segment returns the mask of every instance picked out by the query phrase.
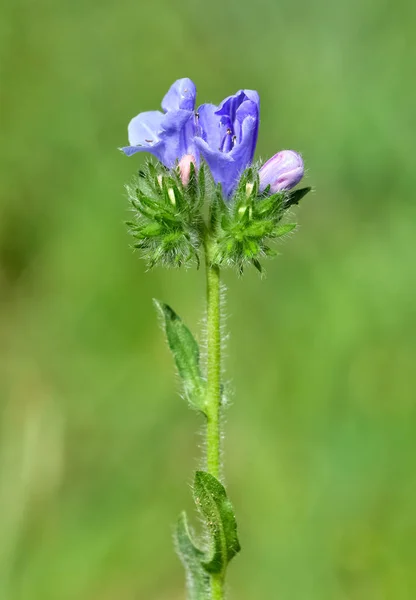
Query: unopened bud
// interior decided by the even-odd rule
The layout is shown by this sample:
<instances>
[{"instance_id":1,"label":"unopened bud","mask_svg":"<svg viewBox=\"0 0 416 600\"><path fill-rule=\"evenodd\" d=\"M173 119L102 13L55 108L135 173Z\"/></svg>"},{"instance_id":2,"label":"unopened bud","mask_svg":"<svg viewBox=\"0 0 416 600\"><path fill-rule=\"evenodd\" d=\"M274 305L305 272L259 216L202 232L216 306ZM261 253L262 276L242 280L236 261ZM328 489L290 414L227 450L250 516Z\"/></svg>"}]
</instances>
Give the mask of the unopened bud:
<instances>
[{"instance_id":1,"label":"unopened bud","mask_svg":"<svg viewBox=\"0 0 416 600\"><path fill-rule=\"evenodd\" d=\"M191 169L191 164L193 164L196 171L197 167L195 157L191 154L185 154L179 162L179 171L181 180L183 185L186 186L188 185L190 179Z\"/></svg>"},{"instance_id":2,"label":"unopened bud","mask_svg":"<svg viewBox=\"0 0 416 600\"><path fill-rule=\"evenodd\" d=\"M168 194L172 204L175 206L176 204L176 200L173 188L168 188Z\"/></svg>"},{"instance_id":3,"label":"unopened bud","mask_svg":"<svg viewBox=\"0 0 416 600\"><path fill-rule=\"evenodd\" d=\"M157 180L159 185L161 189L163 188L162 184L163 180L163 178L161 174L160 173L157 177Z\"/></svg>"},{"instance_id":4,"label":"unopened bud","mask_svg":"<svg viewBox=\"0 0 416 600\"><path fill-rule=\"evenodd\" d=\"M265 163L259 170L260 184L260 191L264 191L267 186L270 185L270 195L284 190L289 190L299 183L304 174L304 165L301 156L297 153L291 150L285 150L276 154Z\"/></svg>"},{"instance_id":5,"label":"unopened bud","mask_svg":"<svg viewBox=\"0 0 416 600\"><path fill-rule=\"evenodd\" d=\"M250 197L254 187L254 184L249 182L249 183L246 184L246 195L248 199Z\"/></svg>"}]
</instances>

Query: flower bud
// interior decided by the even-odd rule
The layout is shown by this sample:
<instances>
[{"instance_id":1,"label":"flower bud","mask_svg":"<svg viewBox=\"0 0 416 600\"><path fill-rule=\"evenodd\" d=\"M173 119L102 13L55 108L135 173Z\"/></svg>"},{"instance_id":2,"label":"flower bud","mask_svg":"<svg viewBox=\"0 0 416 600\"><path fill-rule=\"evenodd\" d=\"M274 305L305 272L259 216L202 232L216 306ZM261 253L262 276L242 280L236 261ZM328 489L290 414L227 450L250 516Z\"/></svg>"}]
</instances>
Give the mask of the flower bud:
<instances>
[{"instance_id":1,"label":"flower bud","mask_svg":"<svg viewBox=\"0 0 416 600\"><path fill-rule=\"evenodd\" d=\"M248 199L251 195L254 187L254 184L250 182L246 184L246 196Z\"/></svg>"},{"instance_id":2,"label":"flower bud","mask_svg":"<svg viewBox=\"0 0 416 600\"><path fill-rule=\"evenodd\" d=\"M173 188L169 187L171 188L168 188L168 195L171 202L174 207L176 205L176 201L175 194Z\"/></svg>"},{"instance_id":3,"label":"flower bud","mask_svg":"<svg viewBox=\"0 0 416 600\"><path fill-rule=\"evenodd\" d=\"M284 150L276 154L265 163L259 170L260 184L260 192L264 191L267 186L270 185L270 195L284 190L289 190L299 183L304 174L304 166L303 161L300 155L292 150Z\"/></svg>"},{"instance_id":4,"label":"flower bud","mask_svg":"<svg viewBox=\"0 0 416 600\"><path fill-rule=\"evenodd\" d=\"M179 162L179 171L181 180L184 186L188 185L190 178L191 168L191 164L193 164L196 171L197 167L195 157L191 154L185 154Z\"/></svg>"}]
</instances>

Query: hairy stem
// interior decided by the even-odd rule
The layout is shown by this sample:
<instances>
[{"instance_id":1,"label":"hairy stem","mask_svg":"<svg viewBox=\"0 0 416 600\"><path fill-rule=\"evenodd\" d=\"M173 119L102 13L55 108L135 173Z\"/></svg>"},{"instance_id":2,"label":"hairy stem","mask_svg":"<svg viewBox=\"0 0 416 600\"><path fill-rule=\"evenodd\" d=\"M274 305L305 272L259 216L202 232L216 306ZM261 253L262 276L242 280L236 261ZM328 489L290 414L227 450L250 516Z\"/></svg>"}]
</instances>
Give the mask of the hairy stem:
<instances>
[{"instance_id":1,"label":"hairy stem","mask_svg":"<svg viewBox=\"0 0 416 600\"><path fill-rule=\"evenodd\" d=\"M207 471L219 480L221 472L221 378L221 348L220 315L220 268L212 262L212 243L208 238L205 245L207 294L207 379L206 412L207 417L206 434L206 449ZM223 600L224 596L223 574L211 575L211 600Z\"/></svg>"},{"instance_id":2,"label":"hairy stem","mask_svg":"<svg viewBox=\"0 0 416 600\"><path fill-rule=\"evenodd\" d=\"M220 446L220 416L221 394L221 350L220 327L220 268L211 262L211 247L208 241L206 247L206 270L207 292L207 392L206 401L207 423L207 471L219 480L221 462L220 455L221 451Z\"/></svg>"},{"instance_id":3,"label":"hairy stem","mask_svg":"<svg viewBox=\"0 0 416 600\"><path fill-rule=\"evenodd\" d=\"M213 600L224 600L224 584L222 575L211 575L211 594L210 598Z\"/></svg>"}]
</instances>

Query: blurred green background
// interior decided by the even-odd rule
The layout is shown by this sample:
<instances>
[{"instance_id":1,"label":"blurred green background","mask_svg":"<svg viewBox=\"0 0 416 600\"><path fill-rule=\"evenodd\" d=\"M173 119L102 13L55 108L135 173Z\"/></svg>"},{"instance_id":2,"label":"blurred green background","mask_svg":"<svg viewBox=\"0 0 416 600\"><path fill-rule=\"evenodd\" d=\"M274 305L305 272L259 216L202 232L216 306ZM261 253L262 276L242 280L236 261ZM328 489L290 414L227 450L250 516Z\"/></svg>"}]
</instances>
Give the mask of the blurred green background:
<instances>
[{"instance_id":1,"label":"blurred green background","mask_svg":"<svg viewBox=\"0 0 416 600\"><path fill-rule=\"evenodd\" d=\"M202 421L180 400L172 363L150 301L154 296L171 304L197 332L204 314L204 285L201 271L150 271L130 249L124 222L128 215L123 186L137 169L143 157L125 158L116 149L127 142L127 121L141 110L157 109L171 82L186 75L197 82L200 102L216 102L240 88L257 88L263 101L258 155L266 158L284 147L302 151L308 170L307 182L317 190L298 209L299 233L281 247L282 257L268 263L265 281L252 272L240 279L226 272L228 345L225 367L236 393L227 416L226 477L239 522L242 553L229 568L230 600L414 600L416 592L416 385L415 169L416 105L414 29L416 6L411 0L285 1L199 0L145 2L129 0L3 0L0 11L0 396L0 600L183 600L183 571L171 547L172 526L181 509L193 510L189 485L199 463Z\"/></svg>"}]
</instances>

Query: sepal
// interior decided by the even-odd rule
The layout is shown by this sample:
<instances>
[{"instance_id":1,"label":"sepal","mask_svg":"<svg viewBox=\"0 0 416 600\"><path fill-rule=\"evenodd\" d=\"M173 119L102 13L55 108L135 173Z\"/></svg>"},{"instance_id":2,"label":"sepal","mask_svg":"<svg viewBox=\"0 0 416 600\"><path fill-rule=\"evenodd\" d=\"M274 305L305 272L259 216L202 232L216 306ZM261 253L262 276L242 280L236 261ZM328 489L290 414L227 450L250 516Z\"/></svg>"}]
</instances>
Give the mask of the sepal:
<instances>
[{"instance_id":1,"label":"sepal","mask_svg":"<svg viewBox=\"0 0 416 600\"><path fill-rule=\"evenodd\" d=\"M285 201L285 208L287 208L293 205L298 205L301 199L305 196L310 192L312 188L310 187L304 187L306 188L301 188L288 193L287 193Z\"/></svg>"},{"instance_id":2,"label":"sepal","mask_svg":"<svg viewBox=\"0 0 416 600\"><path fill-rule=\"evenodd\" d=\"M215 184L208 167L202 162L197 166L195 161L188 159L186 165L186 178L184 174L184 164L180 162L170 171L161 164L149 161L127 189L133 212L134 218L127 222L131 235L136 239L134 246L140 250L151 268L155 265L178 266L194 261L199 267L199 254L201 247L209 236L212 248L210 260L217 265L235 267L241 274L245 267L251 264L261 273L263 259L277 253L269 247L272 241L287 234L295 228L296 224L284 222L286 214L291 206L298 204L312 188L306 187L292 191L284 190L272 193L270 184L261 189L258 165L249 167L242 173L235 192L231 199L225 198L221 184Z\"/></svg>"}]
</instances>

